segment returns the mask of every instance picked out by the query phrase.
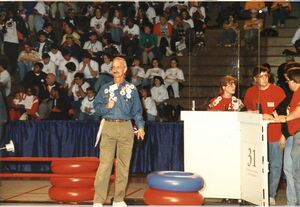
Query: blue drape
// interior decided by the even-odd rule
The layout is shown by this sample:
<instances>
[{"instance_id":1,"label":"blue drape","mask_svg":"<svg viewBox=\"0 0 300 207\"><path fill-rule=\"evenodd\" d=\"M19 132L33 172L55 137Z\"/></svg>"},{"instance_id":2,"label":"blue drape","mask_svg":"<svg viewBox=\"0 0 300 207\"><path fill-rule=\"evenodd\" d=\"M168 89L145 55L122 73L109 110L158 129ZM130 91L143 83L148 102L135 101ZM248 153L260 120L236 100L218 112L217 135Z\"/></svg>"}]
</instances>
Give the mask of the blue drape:
<instances>
[{"instance_id":1,"label":"blue drape","mask_svg":"<svg viewBox=\"0 0 300 207\"><path fill-rule=\"evenodd\" d=\"M99 147L94 148L94 145L99 123L92 121L15 121L8 124L5 132L4 139L0 141L2 147L12 139L15 144L16 153L1 151L1 157L11 156L28 157L64 157L99 156ZM148 122L146 125L146 136L144 141L135 140L133 150L130 171L132 173L145 173L160 170L183 170L183 122ZM3 162L1 166L1 171L22 172L50 172L49 163L9 163Z\"/></svg>"}]
</instances>

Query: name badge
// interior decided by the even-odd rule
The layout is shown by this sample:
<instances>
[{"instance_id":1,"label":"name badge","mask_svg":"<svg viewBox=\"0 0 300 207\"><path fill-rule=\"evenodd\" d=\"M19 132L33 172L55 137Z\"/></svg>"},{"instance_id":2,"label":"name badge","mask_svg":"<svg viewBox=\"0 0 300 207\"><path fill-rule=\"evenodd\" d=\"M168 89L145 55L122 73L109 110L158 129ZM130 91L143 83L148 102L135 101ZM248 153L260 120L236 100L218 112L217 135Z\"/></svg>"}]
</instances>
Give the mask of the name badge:
<instances>
[{"instance_id":1,"label":"name badge","mask_svg":"<svg viewBox=\"0 0 300 207\"><path fill-rule=\"evenodd\" d=\"M267 102L267 107L274 107L275 106L274 102Z\"/></svg>"},{"instance_id":2,"label":"name badge","mask_svg":"<svg viewBox=\"0 0 300 207\"><path fill-rule=\"evenodd\" d=\"M109 90L113 92L114 91L118 89L118 85L116 84L114 84L110 86L109 89Z\"/></svg>"}]
</instances>

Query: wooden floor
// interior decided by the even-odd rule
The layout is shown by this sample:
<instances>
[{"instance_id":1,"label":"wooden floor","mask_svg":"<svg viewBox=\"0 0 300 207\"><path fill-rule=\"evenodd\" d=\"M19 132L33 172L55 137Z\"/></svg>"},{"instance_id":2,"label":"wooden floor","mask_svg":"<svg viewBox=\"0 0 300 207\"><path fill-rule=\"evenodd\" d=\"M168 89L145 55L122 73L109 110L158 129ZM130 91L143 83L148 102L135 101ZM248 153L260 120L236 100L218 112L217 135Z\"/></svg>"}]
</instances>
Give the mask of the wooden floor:
<instances>
[{"instance_id":1,"label":"wooden floor","mask_svg":"<svg viewBox=\"0 0 300 207\"><path fill-rule=\"evenodd\" d=\"M62 206L62 204L57 203L50 199L48 195L48 190L51 186L47 179L2 179L0 189L0 205L20 206L43 205L57 205ZM130 178L125 200L128 205L146 205L143 201L143 196L144 192L148 187L146 183L145 175L140 175L138 176L131 176ZM226 206L239 205L241 204L236 200L212 199L205 199L204 205L222 205ZM286 186L284 180L280 184L276 200L276 204L281 206L286 205L286 197L285 190ZM110 185L108 197L105 204L109 205L111 203L113 192L113 185ZM78 203L78 205L90 206L92 203L92 201L82 203ZM249 205L243 202L242 205ZM66 204L64 205L73 205L75 204Z\"/></svg>"}]
</instances>

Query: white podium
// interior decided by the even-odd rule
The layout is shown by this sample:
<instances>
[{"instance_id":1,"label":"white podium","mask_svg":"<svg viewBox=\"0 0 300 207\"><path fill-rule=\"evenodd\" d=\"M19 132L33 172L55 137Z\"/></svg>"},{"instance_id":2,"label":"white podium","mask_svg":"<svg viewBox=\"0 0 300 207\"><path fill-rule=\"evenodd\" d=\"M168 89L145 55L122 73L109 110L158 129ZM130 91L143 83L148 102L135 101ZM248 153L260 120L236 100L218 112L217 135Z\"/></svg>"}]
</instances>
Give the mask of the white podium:
<instances>
[{"instance_id":1,"label":"white podium","mask_svg":"<svg viewBox=\"0 0 300 207\"><path fill-rule=\"evenodd\" d=\"M184 171L197 173L203 177L205 185L202 193L205 198L218 198L239 199L244 200L257 205L268 205L268 180L267 137L266 122L262 121L262 117L260 114L244 112L223 112L201 111L181 111L181 120L184 121Z\"/></svg>"}]
</instances>

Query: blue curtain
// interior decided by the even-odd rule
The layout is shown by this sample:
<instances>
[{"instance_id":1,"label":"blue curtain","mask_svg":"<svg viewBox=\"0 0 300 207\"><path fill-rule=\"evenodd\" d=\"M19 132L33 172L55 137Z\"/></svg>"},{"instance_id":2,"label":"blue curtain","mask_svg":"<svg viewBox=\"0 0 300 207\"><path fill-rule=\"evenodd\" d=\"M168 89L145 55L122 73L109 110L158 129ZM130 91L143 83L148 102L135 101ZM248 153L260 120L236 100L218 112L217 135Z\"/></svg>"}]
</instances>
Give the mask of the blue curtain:
<instances>
[{"instance_id":1,"label":"blue curtain","mask_svg":"<svg viewBox=\"0 0 300 207\"><path fill-rule=\"evenodd\" d=\"M12 139L15 144L16 151L14 153L2 151L0 155L3 157L11 156L22 157L64 157L99 156L99 147L94 148L95 140L99 125L99 122L89 121L17 121L11 122L7 125L4 137L1 142L2 147ZM146 136L144 141L135 140L132 157L130 173L145 173L160 170L183 170L183 122L150 122L146 124ZM20 172L49 172L50 168L49 163L9 163L3 162L1 166L1 171Z\"/></svg>"}]
</instances>

